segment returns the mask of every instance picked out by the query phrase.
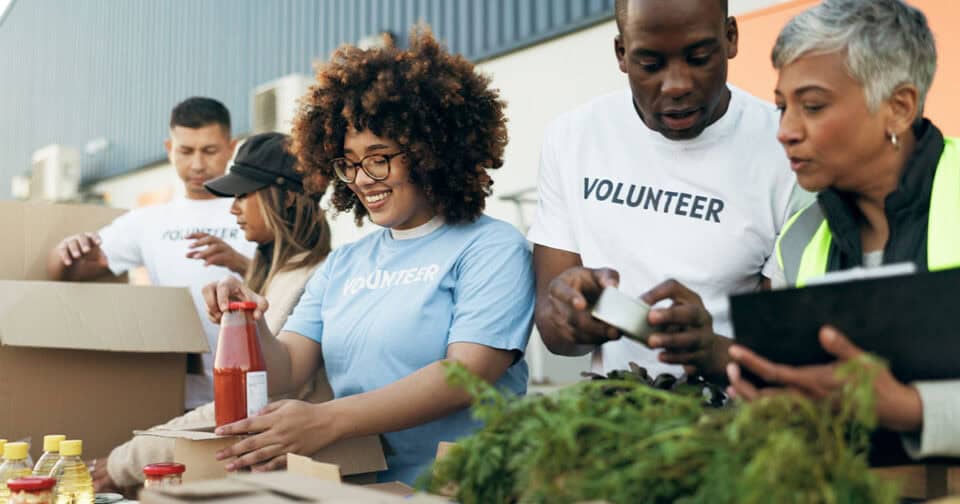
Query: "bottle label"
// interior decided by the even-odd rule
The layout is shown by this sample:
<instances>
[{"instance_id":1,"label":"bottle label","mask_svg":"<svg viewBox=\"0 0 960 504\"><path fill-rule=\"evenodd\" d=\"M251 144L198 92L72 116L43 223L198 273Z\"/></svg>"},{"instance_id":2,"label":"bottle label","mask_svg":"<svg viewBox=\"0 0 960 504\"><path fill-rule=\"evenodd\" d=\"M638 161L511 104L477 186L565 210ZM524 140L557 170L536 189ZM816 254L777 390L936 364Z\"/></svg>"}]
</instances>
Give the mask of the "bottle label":
<instances>
[{"instance_id":1,"label":"bottle label","mask_svg":"<svg viewBox=\"0 0 960 504\"><path fill-rule=\"evenodd\" d=\"M266 406L268 402L267 371L257 371L255 372L247 372L246 377L247 417L255 416L260 410Z\"/></svg>"}]
</instances>

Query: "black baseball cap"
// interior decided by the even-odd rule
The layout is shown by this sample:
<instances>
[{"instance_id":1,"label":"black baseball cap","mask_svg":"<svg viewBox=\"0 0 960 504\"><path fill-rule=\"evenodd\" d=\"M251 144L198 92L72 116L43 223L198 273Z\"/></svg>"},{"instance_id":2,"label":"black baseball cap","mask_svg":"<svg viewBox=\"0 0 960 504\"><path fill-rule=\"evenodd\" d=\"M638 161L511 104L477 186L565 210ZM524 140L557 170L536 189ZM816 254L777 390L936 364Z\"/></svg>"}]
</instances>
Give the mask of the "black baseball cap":
<instances>
[{"instance_id":1,"label":"black baseball cap","mask_svg":"<svg viewBox=\"0 0 960 504\"><path fill-rule=\"evenodd\" d=\"M285 149L290 136L279 133L264 133L249 137L238 150L228 173L204 184L208 191L220 197L232 197L249 194L271 185L297 192L303 192L302 175L295 170L296 158Z\"/></svg>"}]
</instances>

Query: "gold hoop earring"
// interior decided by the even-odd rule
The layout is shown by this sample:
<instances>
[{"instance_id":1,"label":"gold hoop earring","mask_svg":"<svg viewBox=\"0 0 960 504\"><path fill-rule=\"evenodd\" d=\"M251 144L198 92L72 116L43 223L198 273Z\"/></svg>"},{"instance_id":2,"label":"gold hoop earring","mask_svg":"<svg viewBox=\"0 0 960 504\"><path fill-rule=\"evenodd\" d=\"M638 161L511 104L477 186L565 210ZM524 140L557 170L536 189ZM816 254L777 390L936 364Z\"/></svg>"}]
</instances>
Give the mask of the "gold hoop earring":
<instances>
[{"instance_id":1,"label":"gold hoop earring","mask_svg":"<svg viewBox=\"0 0 960 504\"><path fill-rule=\"evenodd\" d=\"M893 145L896 150L900 150L900 144L898 136L895 132L890 132L889 135L891 144Z\"/></svg>"}]
</instances>

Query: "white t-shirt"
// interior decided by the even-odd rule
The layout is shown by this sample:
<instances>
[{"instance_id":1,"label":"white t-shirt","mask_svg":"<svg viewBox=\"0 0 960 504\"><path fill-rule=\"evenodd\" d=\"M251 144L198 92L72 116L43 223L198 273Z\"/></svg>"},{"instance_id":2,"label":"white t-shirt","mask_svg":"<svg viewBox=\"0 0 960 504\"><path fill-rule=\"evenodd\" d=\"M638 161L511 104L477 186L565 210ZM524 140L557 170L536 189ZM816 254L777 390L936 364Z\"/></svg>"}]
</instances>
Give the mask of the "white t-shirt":
<instances>
[{"instance_id":1,"label":"white t-shirt","mask_svg":"<svg viewBox=\"0 0 960 504\"><path fill-rule=\"evenodd\" d=\"M665 280L673 277L699 294L713 317L715 333L732 336L728 310L728 294L757 289L776 261L773 254L776 237L788 216L813 198L800 190L793 199L796 183L784 153L775 136L780 118L774 107L730 85L732 96L727 113L693 140L673 141L648 128L636 113L629 89L604 96L560 116L548 127L542 149L538 187L540 204L528 237L534 243L579 254L585 268L611 267L620 273L620 289L636 297ZM652 373L682 373L682 367L660 364L652 350L627 338L605 343L594 355L594 371L626 369L632 360Z\"/></svg>"},{"instance_id":2,"label":"white t-shirt","mask_svg":"<svg viewBox=\"0 0 960 504\"><path fill-rule=\"evenodd\" d=\"M189 287L212 351L203 355L205 375L187 374L186 407L190 409L211 401L213 397L212 376L213 361L219 329L207 319L201 291L204 286L233 273L226 268L215 266L205 267L203 261L185 257L193 240L185 238L193 232L204 232L220 238L240 253L250 257L256 249L256 243L247 241L229 211L233 200L226 197L207 200L182 199L163 204L133 210L119 217L100 231L102 246L112 272L118 275L136 267L143 266L147 269L151 282L156 286Z\"/></svg>"}]
</instances>

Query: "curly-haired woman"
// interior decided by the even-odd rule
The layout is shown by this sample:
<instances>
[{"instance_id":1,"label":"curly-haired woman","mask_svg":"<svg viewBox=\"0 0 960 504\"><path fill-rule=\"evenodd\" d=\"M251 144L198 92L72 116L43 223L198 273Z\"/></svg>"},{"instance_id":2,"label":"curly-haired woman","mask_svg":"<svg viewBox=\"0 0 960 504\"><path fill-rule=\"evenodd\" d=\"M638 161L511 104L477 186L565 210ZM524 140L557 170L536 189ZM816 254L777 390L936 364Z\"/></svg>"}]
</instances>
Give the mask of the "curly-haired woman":
<instances>
[{"instance_id":1,"label":"curly-haired woman","mask_svg":"<svg viewBox=\"0 0 960 504\"><path fill-rule=\"evenodd\" d=\"M453 441L479 427L468 411L470 396L445 382L443 362L456 361L498 387L520 395L526 391L527 369L521 357L531 328L534 291L530 251L516 228L482 214L492 182L487 170L500 167L507 138L502 100L470 63L445 51L429 33L413 33L408 50L390 47L367 50L343 47L321 68L294 127L294 147L308 182L334 179L332 203L340 212L352 211L358 223L367 217L383 229L332 253L307 290L278 336L260 326L272 394L291 389L310 377L323 359L336 399L321 405L285 400L267 406L261 415L220 428L219 434L256 433L217 455L221 458L240 456L226 468L270 469L283 464L282 453L310 454L339 439L382 433L389 445L388 470L378 479L411 482L434 457L438 441ZM206 292L211 317L217 320L228 299L254 300L264 309L265 299L231 279Z\"/></svg>"}]
</instances>

